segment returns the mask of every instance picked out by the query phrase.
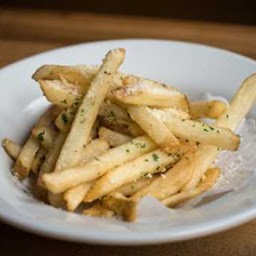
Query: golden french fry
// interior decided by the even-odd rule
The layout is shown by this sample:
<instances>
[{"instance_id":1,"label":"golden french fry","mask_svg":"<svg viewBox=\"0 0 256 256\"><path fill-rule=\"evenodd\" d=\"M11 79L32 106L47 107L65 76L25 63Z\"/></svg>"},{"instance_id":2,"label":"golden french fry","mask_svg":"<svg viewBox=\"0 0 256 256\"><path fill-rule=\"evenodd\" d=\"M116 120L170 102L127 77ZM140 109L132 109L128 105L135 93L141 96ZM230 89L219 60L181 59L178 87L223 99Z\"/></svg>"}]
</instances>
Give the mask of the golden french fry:
<instances>
[{"instance_id":1,"label":"golden french fry","mask_svg":"<svg viewBox=\"0 0 256 256\"><path fill-rule=\"evenodd\" d=\"M182 109L170 108L163 108L159 109L155 108L150 108L151 111L156 117L164 122L166 122L174 116L175 117L182 119L189 119L191 118L190 114L186 112L181 110Z\"/></svg>"},{"instance_id":2,"label":"golden french fry","mask_svg":"<svg viewBox=\"0 0 256 256\"><path fill-rule=\"evenodd\" d=\"M227 108L227 104L221 101L217 100L212 100L210 101L205 101L191 102L190 105L190 112L193 119L207 118L211 118L215 119L219 117L226 109Z\"/></svg>"},{"instance_id":3,"label":"golden french fry","mask_svg":"<svg viewBox=\"0 0 256 256\"><path fill-rule=\"evenodd\" d=\"M5 138L2 142L2 144L5 150L10 157L14 160L16 160L18 157L22 148L20 145L13 141L7 138Z\"/></svg>"},{"instance_id":4,"label":"golden french fry","mask_svg":"<svg viewBox=\"0 0 256 256\"><path fill-rule=\"evenodd\" d=\"M195 158L194 153L188 152L183 157L180 161L165 173L156 179L147 187L140 190L131 197L131 200L135 201L139 200L146 195L152 196L160 200L165 198L176 193L189 182L194 171L197 167L195 163Z\"/></svg>"},{"instance_id":5,"label":"golden french fry","mask_svg":"<svg viewBox=\"0 0 256 256\"><path fill-rule=\"evenodd\" d=\"M206 176L194 189L186 191L182 191L169 197L165 198L160 201L164 204L169 207L174 207L181 203L182 203L199 195L212 188L220 174L220 169L218 168L212 168L208 169L205 175Z\"/></svg>"},{"instance_id":6,"label":"golden french fry","mask_svg":"<svg viewBox=\"0 0 256 256\"><path fill-rule=\"evenodd\" d=\"M153 182L158 176L156 175L155 174L152 178L146 177L141 178L136 181L126 184L117 189L116 193L117 192L120 193L125 196L128 197L132 196L134 194L139 191L139 190L144 188Z\"/></svg>"},{"instance_id":7,"label":"golden french fry","mask_svg":"<svg viewBox=\"0 0 256 256\"><path fill-rule=\"evenodd\" d=\"M125 220L129 221L133 221L136 219L137 211L137 202L130 200L124 196L120 193L113 193L109 195L108 195L101 201L101 205L105 208L106 208L112 211L118 216L122 216L124 219Z\"/></svg>"},{"instance_id":8,"label":"golden french fry","mask_svg":"<svg viewBox=\"0 0 256 256\"><path fill-rule=\"evenodd\" d=\"M123 84L127 86L119 88L111 92L114 98L123 103L135 105L144 105L160 107L176 107L188 112L188 101L186 97L176 89L172 87L147 79L137 77L133 76L128 76L123 79Z\"/></svg>"},{"instance_id":9,"label":"golden french fry","mask_svg":"<svg viewBox=\"0 0 256 256\"><path fill-rule=\"evenodd\" d=\"M230 129L226 128L218 127L215 125L208 125L208 124L193 120L180 119L175 117L168 119L165 123L168 128L175 136L193 141L199 142L205 144L213 145L219 148L233 151L237 150L240 143L240 139L239 136L235 135Z\"/></svg>"},{"instance_id":10,"label":"golden french fry","mask_svg":"<svg viewBox=\"0 0 256 256\"><path fill-rule=\"evenodd\" d=\"M106 128L105 127L101 127L99 130L98 134L100 139L107 141L110 146L115 147L123 144L129 142L132 138L132 137L122 134Z\"/></svg>"},{"instance_id":11,"label":"golden french fry","mask_svg":"<svg viewBox=\"0 0 256 256\"><path fill-rule=\"evenodd\" d=\"M177 151L177 149L180 145L179 141L165 125L162 121L155 116L148 107L142 106L129 106L128 105L127 110L132 119L145 131L152 140L163 149L168 152Z\"/></svg>"},{"instance_id":12,"label":"golden french fry","mask_svg":"<svg viewBox=\"0 0 256 256\"><path fill-rule=\"evenodd\" d=\"M138 157L155 149L156 147L155 143L149 138L145 136L143 136L134 139L127 143L111 149L104 154L81 166L71 168L58 173L54 173L48 174L43 175L43 180L48 190L54 193L60 193L65 191L75 186L85 182L93 180L101 176L113 168L128 161L130 161Z\"/></svg>"},{"instance_id":13,"label":"golden french fry","mask_svg":"<svg viewBox=\"0 0 256 256\"><path fill-rule=\"evenodd\" d=\"M82 202L87 193L93 185L94 181L89 181L91 182L84 183L73 188L64 193L64 199L66 203L67 209L70 211L74 211Z\"/></svg>"},{"instance_id":14,"label":"golden french fry","mask_svg":"<svg viewBox=\"0 0 256 256\"><path fill-rule=\"evenodd\" d=\"M83 98L84 94L81 89L81 87L78 87L74 85L67 83L63 83L63 81L55 80L39 80L38 82L43 93L49 102L64 108L69 107L75 106L76 105L80 105L81 102Z\"/></svg>"},{"instance_id":15,"label":"golden french fry","mask_svg":"<svg viewBox=\"0 0 256 256\"><path fill-rule=\"evenodd\" d=\"M93 183L94 182L89 182L76 186L65 192L64 197L65 202L66 200L67 209L70 211L74 211L79 205L83 200L88 191ZM108 143L106 141L99 139L95 139L87 145L83 151L81 159L81 164L84 164L89 161L101 155L107 151L109 147Z\"/></svg>"},{"instance_id":16,"label":"golden french fry","mask_svg":"<svg viewBox=\"0 0 256 256\"><path fill-rule=\"evenodd\" d=\"M73 66L55 65L44 65L39 68L36 71L33 75L32 78L37 81L42 80L65 80L70 83L76 85L74 86L80 87L85 91L90 85L91 81L92 81L99 70L99 66L77 65ZM113 78L112 83L113 83L112 87L114 88L122 86L122 79L124 76L124 74L118 72Z\"/></svg>"},{"instance_id":17,"label":"golden french fry","mask_svg":"<svg viewBox=\"0 0 256 256\"><path fill-rule=\"evenodd\" d=\"M130 121L130 118L126 111L122 108L116 104L110 103L108 100L107 102L103 101L100 107L99 111L99 115L105 117L110 118L108 119L120 120L118 119L126 120Z\"/></svg>"},{"instance_id":18,"label":"golden french fry","mask_svg":"<svg viewBox=\"0 0 256 256\"><path fill-rule=\"evenodd\" d=\"M44 187L44 185L42 181L42 177L45 173L49 173L53 171L57 160L60 153L62 147L64 143L67 136L67 133L65 132L60 132L57 136L54 142L52 147L48 152L46 155L45 160L43 164L40 169L38 180L38 186L43 187Z\"/></svg>"},{"instance_id":19,"label":"golden french fry","mask_svg":"<svg viewBox=\"0 0 256 256\"><path fill-rule=\"evenodd\" d=\"M109 144L104 140L100 139L94 139L83 149L80 160L80 165L82 165L89 161L90 161L96 157L100 156L101 155L106 152L109 148Z\"/></svg>"},{"instance_id":20,"label":"golden french fry","mask_svg":"<svg viewBox=\"0 0 256 256\"><path fill-rule=\"evenodd\" d=\"M128 120L115 119L107 117L104 117L100 119L100 121L101 125L106 127L117 132L125 134L129 136L136 137L140 136L146 133L134 122L131 119L130 121Z\"/></svg>"},{"instance_id":21,"label":"golden french fry","mask_svg":"<svg viewBox=\"0 0 256 256\"><path fill-rule=\"evenodd\" d=\"M37 153L33 162L32 165L31 169L32 171L33 172L37 174L39 171L45 159L47 152L47 150L45 148L41 147Z\"/></svg>"},{"instance_id":22,"label":"golden french fry","mask_svg":"<svg viewBox=\"0 0 256 256\"><path fill-rule=\"evenodd\" d=\"M69 83L76 85L79 89L84 91L85 92L88 88L92 80L95 76L97 73L99 68L95 66L91 66L81 65L73 66L51 65L44 65L37 69L36 71L33 75L32 78L37 81L44 80L65 80Z\"/></svg>"},{"instance_id":23,"label":"golden french fry","mask_svg":"<svg viewBox=\"0 0 256 256\"><path fill-rule=\"evenodd\" d=\"M55 139L56 135L56 131L51 127L42 126L40 127L36 127L32 129L32 134L39 142L44 148L48 150L52 147L54 139Z\"/></svg>"},{"instance_id":24,"label":"golden french fry","mask_svg":"<svg viewBox=\"0 0 256 256\"><path fill-rule=\"evenodd\" d=\"M240 123L250 110L255 100L256 94L256 74L253 74L244 81L234 96L231 102L229 107L216 121L214 125L218 127L223 127L228 128L234 131ZM220 151L220 149L216 147L209 145L200 145L195 153L195 163L197 167L193 174L191 179L188 183L184 188L184 190L190 190L196 187L200 179L214 160Z\"/></svg>"},{"instance_id":25,"label":"golden french fry","mask_svg":"<svg viewBox=\"0 0 256 256\"><path fill-rule=\"evenodd\" d=\"M40 147L40 145L38 141L32 136L30 136L22 148L18 157L16 160L14 167L14 172L20 179L24 178L28 176L31 170L32 165L36 155Z\"/></svg>"},{"instance_id":26,"label":"golden french fry","mask_svg":"<svg viewBox=\"0 0 256 256\"><path fill-rule=\"evenodd\" d=\"M124 49L115 49L108 52L99 71L92 81L90 87L87 92L83 100L76 113L75 118L72 124L71 129L64 144L59 157L56 164L55 171L56 172L72 167L79 163L83 147L85 145L88 143L88 139L93 125L97 117L100 106L104 99L107 93L113 74L115 74L117 70L122 63L124 59L125 52Z\"/></svg>"},{"instance_id":27,"label":"golden french fry","mask_svg":"<svg viewBox=\"0 0 256 256\"><path fill-rule=\"evenodd\" d=\"M100 205L100 203L95 203L94 205L89 208L84 210L83 213L84 215L98 217L104 217L109 218L114 216L115 214L114 212L105 208Z\"/></svg>"},{"instance_id":28,"label":"golden french fry","mask_svg":"<svg viewBox=\"0 0 256 256\"><path fill-rule=\"evenodd\" d=\"M160 149L151 152L143 155L139 157L134 160L122 165L115 168L107 173L94 183L92 188L85 197L84 201L91 202L109 193L114 191L123 185L139 179L140 178L149 176L152 177L152 174L165 171L167 166L172 165L179 160L179 156L174 154L169 155Z\"/></svg>"}]
</instances>

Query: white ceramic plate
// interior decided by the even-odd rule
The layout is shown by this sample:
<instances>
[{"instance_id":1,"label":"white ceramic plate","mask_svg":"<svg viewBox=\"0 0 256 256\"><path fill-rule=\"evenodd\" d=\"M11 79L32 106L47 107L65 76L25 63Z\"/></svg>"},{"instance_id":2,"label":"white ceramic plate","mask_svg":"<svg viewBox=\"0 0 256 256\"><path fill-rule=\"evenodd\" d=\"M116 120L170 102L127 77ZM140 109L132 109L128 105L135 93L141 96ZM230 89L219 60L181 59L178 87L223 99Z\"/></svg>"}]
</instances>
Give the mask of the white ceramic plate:
<instances>
[{"instance_id":1,"label":"white ceramic plate","mask_svg":"<svg viewBox=\"0 0 256 256\"><path fill-rule=\"evenodd\" d=\"M178 85L181 90L187 93L194 91L200 92L204 91L230 98L246 76L256 71L256 62L248 58L226 51L201 45L179 42L152 40L117 40L77 45L56 50L37 55L18 62L1 69L0 74L1 93L0 108L1 119L0 132L0 138L9 137L21 142L38 115L47 104L37 85L31 78L31 74L40 66L47 63L57 64L98 64L109 49L121 46L127 50L127 56L122 71L132 73L162 81L168 84ZM233 192L215 201L201 207L188 211L182 211L179 215L166 220L156 218L149 222L125 223L119 220L110 220L86 217L62 211L43 204L31 198L14 182L10 173L12 163L1 147L0 152L0 218L16 227L39 234L67 240L103 244L149 244L194 238L226 229L250 220L256 216L256 197L250 196L256 194L256 180L252 180L250 185L238 192ZM255 111L250 114L255 116Z\"/></svg>"}]
</instances>

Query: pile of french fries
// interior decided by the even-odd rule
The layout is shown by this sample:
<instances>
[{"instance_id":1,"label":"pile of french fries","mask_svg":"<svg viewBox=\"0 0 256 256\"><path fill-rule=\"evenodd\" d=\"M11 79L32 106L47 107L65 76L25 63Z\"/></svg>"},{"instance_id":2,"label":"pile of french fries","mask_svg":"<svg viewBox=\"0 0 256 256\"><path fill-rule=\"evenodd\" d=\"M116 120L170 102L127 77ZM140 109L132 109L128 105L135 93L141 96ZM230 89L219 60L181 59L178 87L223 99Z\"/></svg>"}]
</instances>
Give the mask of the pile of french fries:
<instances>
[{"instance_id":1,"label":"pile of french fries","mask_svg":"<svg viewBox=\"0 0 256 256\"><path fill-rule=\"evenodd\" d=\"M134 221L137 216L137 205L142 198L148 195L157 199L168 207L174 207L212 188L222 171L212 163L222 150L236 151L239 147L240 137L233 132L252 107L256 94L256 75L252 75L244 81L229 105L217 100L201 102L192 102L182 93L175 88L158 82L132 75L122 74L118 70L125 57L125 49L114 49L109 51L100 66L74 66L44 65L34 73L33 79L38 82L43 93L51 105L36 123L24 145L22 146L8 139L4 139L3 144L6 151L15 161L13 169L14 174L21 179L29 177L36 179L35 192L37 197L53 206L73 211L80 209L85 215L106 217L119 216L128 221ZM202 122L206 118L215 119L212 125Z\"/></svg>"}]
</instances>

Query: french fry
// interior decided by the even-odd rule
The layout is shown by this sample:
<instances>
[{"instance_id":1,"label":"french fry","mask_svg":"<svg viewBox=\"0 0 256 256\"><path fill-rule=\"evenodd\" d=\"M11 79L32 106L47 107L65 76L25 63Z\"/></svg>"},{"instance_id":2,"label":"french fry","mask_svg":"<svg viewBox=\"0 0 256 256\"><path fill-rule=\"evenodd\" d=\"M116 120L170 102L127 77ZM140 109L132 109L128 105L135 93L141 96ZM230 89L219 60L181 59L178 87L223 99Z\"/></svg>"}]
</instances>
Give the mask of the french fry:
<instances>
[{"instance_id":1,"label":"french fry","mask_svg":"<svg viewBox=\"0 0 256 256\"><path fill-rule=\"evenodd\" d=\"M80 161L80 165L82 165L89 161L90 161L96 157L97 157L101 155L106 152L109 148L109 144L105 141L101 139L95 139L91 141L83 150Z\"/></svg>"},{"instance_id":2,"label":"french fry","mask_svg":"<svg viewBox=\"0 0 256 256\"><path fill-rule=\"evenodd\" d=\"M186 112L176 108L164 108L158 109L154 108L150 108L151 111L156 117L164 122L166 122L170 119L174 117L172 116L182 119L189 119L191 118L190 114Z\"/></svg>"},{"instance_id":3,"label":"french fry","mask_svg":"<svg viewBox=\"0 0 256 256\"><path fill-rule=\"evenodd\" d=\"M155 175L151 178L149 178L145 177L141 178L136 181L126 184L117 189L116 193L117 192L120 193L125 196L128 197L132 196L134 194L139 191L139 190L144 188L153 182L153 181L159 176Z\"/></svg>"},{"instance_id":4,"label":"french fry","mask_svg":"<svg viewBox=\"0 0 256 256\"><path fill-rule=\"evenodd\" d=\"M73 66L53 65L44 65L37 69L36 71L33 75L32 78L37 81L42 80L61 80L63 79L70 83L75 85L78 87L82 87L82 89L87 90L90 85L91 81L92 81L99 70L99 66L77 65ZM113 83L112 87L114 88L122 86L122 79L124 76L124 74L118 72L113 78L112 83Z\"/></svg>"},{"instance_id":5,"label":"french fry","mask_svg":"<svg viewBox=\"0 0 256 256\"><path fill-rule=\"evenodd\" d=\"M32 134L39 142L44 148L48 150L52 147L54 139L56 136L56 131L51 127L42 126L40 127L36 127L32 129Z\"/></svg>"},{"instance_id":6,"label":"french fry","mask_svg":"<svg viewBox=\"0 0 256 256\"><path fill-rule=\"evenodd\" d=\"M87 193L93 183L94 182L88 182L83 184L76 186L65 192L64 197L65 202L66 200L67 209L70 211L74 211L79 205L83 200L83 199ZM87 145L85 149L83 151L81 159L81 164L84 164L89 161L101 155L107 151L109 147L108 143L106 141L99 139L95 139Z\"/></svg>"},{"instance_id":7,"label":"french fry","mask_svg":"<svg viewBox=\"0 0 256 256\"><path fill-rule=\"evenodd\" d=\"M240 123L250 110L255 100L256 94L256 74L253 74L244 81L234 96L231 102L229 108L215 121L215 126L228 128L234 131ZM191 179L188 183L183 190L190 190L196 187L200 179L217 156L220 151L220 149L216 147L209 145L200 145L195 153L195 163L197 167L193 174Z\"/></svg>"},{"instance_id":8,"label":"french fry","mask_svg":"<svg viewBox=\"0 0 256 256\"><path fill-rule=\"evenodd\" d=\"M65 191L73 187L82 183L96 179L104 174L108 171L117 166L126 162L134 159L138 157L155 149L156 147L155 143L149 138L145 136L143 136L134 139L127 143L111 149L104 154L81 166L71 168L58 173L54 173L48 174L43 175L43 180L48 190L54 193L60 193Z\"/></svg>"},{"instance_id":9,"label":"french fry","mask_svg":"<svg viewBox=\"0 0 256 256\"><path fill-rule=\"evenodd\" d=\"M5 138L2 142L2 144L5 150L10 157L14 160L16 160L18 157L20 153L22 147L20 145L13 141L7 138Z\"/></svg>"},{"instance_id":10,"label":"french fry","mask_svg":"<svg viewBox=\"0 0 256 256\"><path fill-rule=\"evenodd\" d=\"M223 102L218 100L213 100L209 101L205 101L191 102L190 105L190 113L193 119L207 118L211 118L216 119L225 111L227 107L226 103Z\"/></svg>"},{"instance_id":11,"label":"french fry","mask_svg":"<svg viewBox=\"0 0 256 256\"><path fill-rule=\"evenodd\" d=\"M188 112L188 101L184 95L177 90L173 88L164 86L158 83L147 79L137 78L135 82L124 87L116 89L111 92L114 98L121 102L126 104L139 105L145 105L159 107L176 107ZM126 83L127 77L123 79L123 83Z\"/></svg>"},{"instance_id":12,"label":"french fry","mask_svg":"<svg viewBox=\"0 0 256 256\"><path fill-rule=\"evenodd\" d=\"M40 147L40 145L38 141L32 136L29 136L28 140L26 142L22 148L18 157L16 160L14 167L14 171L15 175L22 179L28 176L31 170L32 164L38 151Z\"/></svg>"},{"instance_id":13,"label":"french fry","mask_svg":"<svg viewBox=\"0 0 256 256\"><path fill-rule=\"evenodd\" d=\"M142 106L129 106L128 105L127 110L132 119L145 131L152 140L163 149L168 152L177 151L177 149L180 145L179 141L165 125L162 121L155 116L148 107Z\"/></svg>"},{"instance_id":14,"label":"french fry","mask_svg":"<svg viewBox=\"0 0 256 256\"><path fill-rule=\"evenodd\" d=\"M47 152L47 150L45 148L41 147L37 153L34 160L32 164L31 170L36 174L38 173L45 159Z\"/></svg>"},{"instance_id":15,"label":"french fry","mask_svg":"<svg viewBox=\"0 0 256 256\"><path fill-rule=\"evenodd\" d=\"M105 208L100 205L100 203L96 203L91 207L89 208L84 210L83 213L84 215L98 217L104 217L109 218L114 216L115 214L114 212Z\"/></svg>"},{"instance_id":16,"label":"french fry","mask_svg":"<svg viewBox=\"0 0 256 256\"><path fill-rule=\"evenodd\" d=\"M81 92L80 87L77 87L73 85L67 83L63 84L63 81L55 80L39 80L38 82L43 93L49 102L64 108L69 107L71 107L75 105L80 105L81 102L84 94Z\"/></svg>"},{"instance_id":17,"label":"french fry","mask_svg":"<svg viewBox=\"0 0 256 256\"><path fill-rule=\"evenodd\" d=\"M87 144L90 133L97 116L99 108L105 97L107 93L113 74L115 74L117 70L122 63L124 58L125 52L123 49L116 49L111 51L107 54L99 71L92 81L90 87L87 92L77 112L70 131L61 151L60 155L56 163L55 172L58 172L68 168L73 167L78 164L82 152L83 146Z\"/></svg>"},{"instance_id":18,"label":"french fry","mask_svg":"<svg viewBox=\"0 0 256 256\"><path fill-rule=\"evenodd\" d=\"M99 130L98 134L100 139L107 141L110 146L115 147L123 144L129 142L132 138L132 137L122 134L106 128L105 127L101 127Z\"/></svg>"},{"instance_id":19,"label":"french fry","mask_svg":"<svg viewBox=\"0 0 256 256\"><path fill-rule=\"evenodd\" d=\"M122 165L115 168L107 173L95 182L91 190L89 191L84 200L86 202L91 202L109 193L114 191L123 185L127 184L140 178L149 176L150 178L155 173L164 172L166 169L166 167L175 164L179 159L179 155L173 154L169 155L160 149L156 150L141 156L134 160Z\"/></svg>"},{"instance_id":20,"label":"french fry","mask_svg":"<svg viewBox=\"0 0 256 256\"><path fill-rule=\"evenodd\" d=\"M188 152L182 158L179 162L171 168L165 173L156 179L147 187L140 190L131 197L131 200L136 201L140 200L143 196L149 195L154 197L160 200L165 198L176 193L183 187L188 183L196 167L194 153Z\"/></svg>"},{"instance_id":21,"label":"french fry","mask_svg":"<svg viewBox=\"0 0 256 256\"><path fill-rule=\"evenodd\" d=\"M218 168L212 168L208 169L205 175L206 177L202 180L200 182L194 189L187 191L182 191L169 197L165 198L160 201L164 204L169 207L174 207L178 205L203 193L213 187L216 182L217 178L218 178L220 173L220 169Z\"/></svg>"},{"instance_id":22,"label":"french fry","mask_svg":"<svg viewBox=\"0 0 256 256\"><path fill-rule=\"evenodd\" d=\"M173 116L173 117L169 119L165 123L166 125L175 136L193 141L199 142L205 144L213 145L220 148L233 151L237 150L240 143L240 139L239 136L235 135L230 129L226 128L219 127L215 125L208 125L208 124L193 120L180 119Z\"/></svg>"},{"instance_id":23,"label":"french fry","mask_svg":"<svg viewBox=\"0 0 256 256\"><path fill-rule=\"evenodd\" d=\"M87 65L81 66L83 65L77 66L73 66L51 65L44 65L37 69L36 71L33 75L32 78L37 81L42 80L60 80L64 79L69 83L76 85L77 87L85 92L88 88L92 80L95 76L98 71L98 67L94 66L85 66Z\"/></svg>"},{"instance_id":24,"label":"french fry","mask_svg":"<svg viewBox=\"0 0 256 256\"><path fill-rule=\"evenodd\" d=\"M64 193L64 199L66 203L66 206L69 211L74 211L82 202L87 193L93 185L94 181L92 181L78 185Z\"/></svg>"},{"instance_id":25,"label":"french fry","mask_svg":"<svg viewBox=\"0 0 256 256\"><path fill-rule=\"evenodd\" d=\"M20 152L19 156L16 160L14 167L14 173L21 178L24 178L28 176L31 170L32 165L36 155L40 147L40 144L37 139L36 139L31 135L30 135ZM43 126L50 126L55 117L58 113L60 109L58 109L60 108L55 106L51 106L42 114L35 126L37 128L39 128Z\"/></svg>"},{"instance_id":26,"label":"french fry","mask_svg":"<svg viewBox=\"0 0 256 256\"><path fill-rule=\"evenodd\" d=\"M142 135L146 133L133 121L119 119L115 119L107 117L104 117L100 119L100 123L101 125L106 127L117 132L125 134L129 136L136 137L137 137Z\"/></svg>"},{"instance_id":27,"label":"french fry","mask_svg":"<svg viewBox=\"0 0 256 256\"><path fill-rule=\"evenodd\" d=\"M128 120L129 122L130 118L125 110L116 104L110 103L108 100L107 102L103 101L100 107L99 111L99 115L105 117L112 119L119 120L117 119Z\"/></svg>"},{"instance_id":28,"label":"french fry","mask_svg":"<svg viewBox=\"0 0 256 256\"><path fill-rule=\"evenodd\" d=\"M120 193L112 193L104 198L101 202L101 204L103 207L108 209L112 211L118 216L122 216L125 220L129 221L133 221L136 219L137 211L137 203L127 198Z\"/></svg>"},{"instance_id":29,"label":"french fry","mask_svg":"<svg viewBox=\"0 0 256 256\"><path fill-rule=\"evenodd\" d=\"M42 181L42 177L45 173L49 173L53 171L57 160L60 153L62 147L64 143L67 136L67 133L65 132L60 132L57 136L54 142L52 147L48 152L46 155L45 160L40 169L38 180L38 186L43 187L44 187L44 185Z\"/></svg>"}]
</instances>

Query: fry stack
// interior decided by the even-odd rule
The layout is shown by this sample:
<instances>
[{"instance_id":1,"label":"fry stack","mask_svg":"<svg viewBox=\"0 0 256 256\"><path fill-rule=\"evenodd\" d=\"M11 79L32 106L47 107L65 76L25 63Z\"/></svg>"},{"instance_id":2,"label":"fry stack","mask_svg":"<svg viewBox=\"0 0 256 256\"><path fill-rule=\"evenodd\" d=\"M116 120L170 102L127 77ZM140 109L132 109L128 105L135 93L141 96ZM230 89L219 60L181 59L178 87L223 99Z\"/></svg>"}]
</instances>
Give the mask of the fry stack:
<instances>
[{"instance_id":1,"label":"fry stack","mask_svg":"<svg viewBox=\"0 0 256 256\"><path fill-rule=\"evenodd\" d=\"M23 147L8 139L4 139L3 145L7 152L15 161L13 173L20 178L36 177L37 197L54 206L74 212L80 205L85 215L105 217L119 216L128 221L134 221L137 216L137 205L144 196L153 196L168 207L173 207L210 189L219 177L221 170L212 164L222 150L236 151L239 147L240 137L233 132L251 109L256 95L256 75L252 75L244 81L228 106L220 101L192 102L176 88L154 81L133 75L126 75L118 71L125 58L125 49L113 49L108 52L100 66L75 66L43 65L34 74L32 78L38 82L43 93L51 105L36 123ZM216 119L211 126L201 120L205 118Z\"/></svg>"}]
</instances>

